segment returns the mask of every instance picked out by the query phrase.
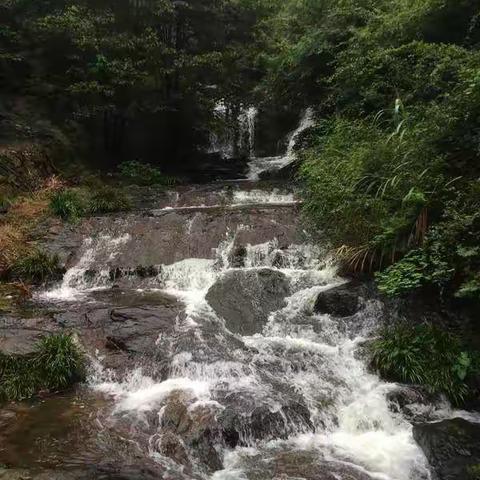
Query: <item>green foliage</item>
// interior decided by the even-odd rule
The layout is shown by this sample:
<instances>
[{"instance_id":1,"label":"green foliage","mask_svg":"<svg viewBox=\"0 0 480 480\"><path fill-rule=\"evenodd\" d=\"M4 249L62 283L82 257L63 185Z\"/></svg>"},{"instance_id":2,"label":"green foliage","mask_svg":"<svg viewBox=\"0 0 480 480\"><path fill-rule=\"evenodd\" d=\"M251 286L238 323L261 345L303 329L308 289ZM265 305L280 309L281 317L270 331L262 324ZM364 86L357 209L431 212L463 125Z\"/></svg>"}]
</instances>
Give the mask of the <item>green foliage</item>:
<instances>
[{"instance_id":1,"label":"green foliage","mask_svg":"<svg viewBox=\"0 0 480 480\"><path fill-rule=\"evenodd\" d=\"M61 101L70 108L77 117L102 117L104 113L130 119L140 114L179 111L200 111L193 128L204 129L203 121L212 116L212 105L220 99L227 99L237 105L244 99L239 97L252 85L253 53L245 45L251 38L256 17L253 5L237 0L207 0L200 2L174 2L167 0L141 2L110 0L98 2L52 0L47 2L12 2L0 7L0 56L4 61L0 67L3 73L8 74L17 91L21 89L30 91L32 84L48 86L51 101Z\"/></svg>"},{"instance_id":2,"label":"green foliage","mask_svg":"<svg viewBox=\"0 0 480 480\"><path fill-rule=\"evenodd\" d=\"M102 187L93 192L89 198L88 211L93 214L99 214L112 213L122 211L128 211L131 207L131 203L129 199L121 189L117 187L103 186Z\"/></svg>"},{"instance_id":3,"label":"green foliage","mask_svg":"<svg viewBox=\"0 0 480 480\"><path fill-rule=\"evenodd\" d=\"M423 251L416 250L408 253L401 261L396 263L385 271L377 274L376 278L379 290L384 293L390 296L399 296L403 294L408 293L423 286L427 281L427 276L426 271L428 267L428 263Z\"/></svg>"},{"instance_id":4,"label":"green foliage","mask_svg":"<svg viewBox=\"0 0 480 480\"><path fill-rule=\"evenodd\" d=\"M292 51L305 46L307 38L320 48L325 41L329 55L310 54L302 59L324 76L313 86L310 79L295 78L296 86L285 84L291 94L305 89L320 97L319 104L324 118L309 146L302 154L304 160L300 175L304 185L304 211L314 226L326 233L348 267L355 270L382 271L377 277L381 290L390 295L401 295L424 286L433 286L442 294L479 300L478 279L480 275L479 239L480 235L480 138L478 134L478 119L480 115L480 63L477 9L470 0L413 0L370 2L335 2L327 0L318 4L312 2L289 3L290 18L287 23L295 26L278 37L294 41L275 48L273 53L281 60L286 75L296 75L295 70L300 64L288 62ZM312 13L316 7L318 16L313 20L305 20L306 11ZM342 34L335 29L346 21L348 26ZM343 38L333 47L331 38Z\"/></svg>"},{"instance_id":5,"label":"green foliage","mask_svg":"<svg viewBox=\"0 0 480 480\"><path fill-rule=\"evenodd\" d=\"M85 214L86 210L85 200L81 196L78 191L71 189L64 189L53 194L51 199L50 206L53 213L58 216L67 221L76 221Z\"/></svg>"},{"instance_id":6,"label":"green foliage","mask_svg":"<svg viewBox=\"0 0 480 480\"><path fill-rule=\"evenodd\" d=\"M471 394L466 383L469 376L475 374L478 370L478 366L474 360L475 354L465 351L457 337L435 326L426 324L415 326L400 324L384 330L381 335L371 346L372 364L383 375L391 380L422 385L427 387L431 393L445 393L454 403L459 404Z\"/></svg>"},{"instance_id":7,"label":"green foliage","mask_svg":"<svg viewBox=\"0 0 480 480\"><path fill-rule=\"evenodd\" d=\"M173 185L175 181L174 179L163 174L159 169L148 164L135 161L130 161L128 162L123 162L119 167L120 175L127 181L138 185L149 186L156 185L165 186L169 186Z\"/></svg>"},{"instance_id":8,"label":"green foliage","mask_svg":"<svg viewBox=\"0 0 480 480\"><path fill-rule=\"evenodd\" d=\"M51 392L66 389L84 378L84 365L82 357L72 337L66 334L57 334L45 338L40 341L35 352L26 356L11 356L0 354L0 401L12 401L28 399L40 392L46 390Z\"/></svg>"},{"instance_id":9,"label":"green foliage","mask_svg":"<svg viewBox=\"0 0 480 480\"><path fill-rule=\"evenodd\" d=\"M11 269L11 274L14 279L30 283L43 283L51 280L55 280L61 277L63 271L60 265L58 256L42 251L34 251L26 256L21 256L13 265Z\"/></svg>"},{"instance_id":10,"label":"green foliage","mask_svg":"<svg viewBox=\"0 0 480 480\"><path fill-rule=\"evenodd\" d=\"M423 122L411 126L405 120L396 128L386 129L375 119L350 121L341 117L332 120L326 134L320 137L312 147L303 154L305 160L300 174L305 184L305 211L314 222L322 226L334 243L340 245L344 243L356 246L369 244L381 254L391 257L398 251L406 250L414 227L424 207L428 205L429 200L444 188L446 182L441 174L437 173L442 165L442 157L435 155L433 148L428 142L433 134Z\"/></svg>"},{"instance_id":11,"label":"green foliage","mask_svg":"<svg viewBox=\"0 0 480 480\"><path fill-rule=\"evenodd\" d=\"M468 280L462 284L456 293L456 297L461 298L473 299L477 300L480 299L480 277L474 278Z\"/></svg>"},{"instance_id":12,"label":"green foliage","mask_svg":"<svg viewBox=\"0 0 480 480\"><path fill-rule=\"evenodd\" d=\"M77 221L82 217L91 214L95 215L100 214L105 214L129 210L131 207L131 202L121 187L116 187L102 184L98 186L94 185L83 188L67 189L54 193L51 199L50 206L53 213L67 221L73 222Z\"/></svg>"}]
</instances>

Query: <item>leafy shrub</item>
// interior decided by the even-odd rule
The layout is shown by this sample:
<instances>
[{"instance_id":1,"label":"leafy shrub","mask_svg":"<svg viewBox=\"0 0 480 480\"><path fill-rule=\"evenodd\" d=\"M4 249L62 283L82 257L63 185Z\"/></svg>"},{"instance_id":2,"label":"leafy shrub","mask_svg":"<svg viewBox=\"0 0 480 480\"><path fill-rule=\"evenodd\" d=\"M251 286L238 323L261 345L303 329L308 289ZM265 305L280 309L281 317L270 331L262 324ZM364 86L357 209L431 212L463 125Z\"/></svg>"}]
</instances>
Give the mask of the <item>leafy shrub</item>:
<instances>
[{"instance_id":1,"label":"leafy shrub","mask_svg":"<svg viewBox=\"0 0 480 480\"><path fill-rule=\"evenodd\" d=\"M67 221L75 221L85 214L86 210L85 200L78 191L71 189L66 189L54 193L50 202L50 207L53 213L58 216Z\"/></svg>"},{"instance_id":2,"label":"leafy shrub","mask_svg":"<svg viewBox=\"0 0 480 480\"><path fill-rule=\"evenodd\" d=\"M381 335L371 346L372 365L384 376L390 380L423 385L427 387L431 393L444 393L456 404L462 402L471 393L466 383L467 377L477 371L475 356L470 352L464 350L458 338L451 334L435 326L427 324L416 326L405 324L400 324L384 330Z\"/></svg>"},{"instance_id":3,"label":"leafy shrub","mask_svg":"<svg viewBox=\"0 0 480 480\"><path fill-rule=\"evenodd\" d=\"M108 186L104 186L92 193L91 197L89 199L88 211L93 214L97 214L110 213L129 210L131 206L130 200L126 197L124 192L116 188Z\"/></svg>"},{"instance_id":4,"label":"leafy shrub","mask_svg":"<svg viewBox=\"0 0 480 480\"><path fill-rule=\"evenodd\" d=\"M399 296L421 287L426 283L426 270L428 266L425 256L421 250L415 250L406 255L403 259L387 269L385 272L377 273L376 278L378 287L381 292L391 296Z\"/></svg>"},{"instance_id":5,"label":"leafy shrub","mask_svg":"<svg viewBox=\"0 0 480 480\"><path fill-rule=\"evenodd\" d=\"M47 337L40 341L35 352L30 355L17 357L0 354L0 400L6 401L13 400L21 400L33 397L37 393L44 390L53 391L66 389L84 378L84 365L82 357L72 337L66 334L58 334Z\"/></svg>"},{"instance_id":6,"label":"leafy shrub","mask_svg":"<svg viewBox=\"0 0 480 480\"><path fill-rule=\"evenodd\" d=\"M426 245L423 248L411 251L403 258L382 272L376 274L377 285L380 291L392 297L399 296L410 293L415 290L427 285L432 285L438 288L440 291L447 286L454 276L455 268L448 263L446 255L441 252L435 251L435 247L444 247L427 241Z\"/></svg>"},{"instance_id":7,"label":"leafy shrub","mask_svg":"<svg viewBox=\"0 0 480 480\"><path fill-rule=\"evenodd\" d=\"M27 282L36 283L43 283L49 280L57 279L64 272L60 265L58 256L42 251L35 251L28 255L18 258L11 268L11 274L15 279Z\"/></svg>"},{"instance_id":8,"label":"leafy shrub","mask_svg":"<svg viewBox=\"0 0 480 480\"><path fill-rule=\"evenodd\" d=\"M164 175L159 169L148 164L135 161L122 162L119 167L120 175L125 179L133 183L144 186L160 185L165 186L169 186L176 182L172 177Z\"/></svg>"}]
</instances>

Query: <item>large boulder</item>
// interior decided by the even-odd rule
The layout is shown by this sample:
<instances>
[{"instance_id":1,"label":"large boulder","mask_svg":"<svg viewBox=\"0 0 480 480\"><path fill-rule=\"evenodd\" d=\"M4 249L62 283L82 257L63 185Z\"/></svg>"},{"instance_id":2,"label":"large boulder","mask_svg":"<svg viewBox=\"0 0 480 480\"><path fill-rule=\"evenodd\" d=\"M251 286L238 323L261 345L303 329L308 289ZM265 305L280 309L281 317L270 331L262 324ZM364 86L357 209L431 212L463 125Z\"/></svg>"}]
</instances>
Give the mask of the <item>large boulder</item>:
<instances>
[{"instance_id":1,"label":"large boulder","mask_svg":"<svg viewBox=\"0 0 480 480\"><path fill-rule=\"evenodd\" d=\"M100 308L87 311L71 312L63 312L55 316L57 323L67 328L80 330L81 338L88 339L87 346L98 348L103 346L108 349L144 355L156 351L156 343L160 333L173 331L176 319L180 312L180 307L175 301L169 304L139 307Z\"/></svg>"},{"instance_id":2,"label":"large boulder","mask_svg":"<svg viewBox=\"0 0 480 480\"><path fill-rule=\"evenodd\" d=\"M215 312L225 320L227 328L232 332L244 335L251 335L261 332L267 321L270 313L283 308L286 304L285 299L290 293L289 281L285 275L278 271L265 268L256 270L234 270L226 272L208 291L206 299Z\"/></svg>"},{"instance_id":3,"label":"large boulder","mask_svg":"<svg viewBox=\"0 0 480 480\"><path fill-rule=\"evenodd\" d=\"M431 466L436 480L480 480L480 424L472 423L460 418L456 418L435 423L425 423L414 426L413 434L415 439L423 450Z\"/></svg>"},{"instance_id":4,"label":"large boulder","mask_svg":"<svg viewBox=\"0 0 480 480\"><path fill-rule=\"evenodd\" d=\"M372 292L369 284L354 281L330 288L330 289L320 292L314 306L314 312L322 314L329 314L336 317L348 317L355 314L365 305L365 301L375 296L374 292Z\"/></svg>"}]
</instances>

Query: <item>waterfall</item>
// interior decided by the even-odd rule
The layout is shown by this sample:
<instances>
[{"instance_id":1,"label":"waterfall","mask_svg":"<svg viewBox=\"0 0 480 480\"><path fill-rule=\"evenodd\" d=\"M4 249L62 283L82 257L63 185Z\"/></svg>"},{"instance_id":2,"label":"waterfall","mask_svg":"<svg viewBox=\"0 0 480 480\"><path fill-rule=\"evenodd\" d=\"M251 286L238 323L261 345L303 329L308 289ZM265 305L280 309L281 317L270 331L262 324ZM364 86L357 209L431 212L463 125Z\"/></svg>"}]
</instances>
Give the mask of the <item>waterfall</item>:
<instances>
[{"instance_id":1,"label":"waterfall","mask_svg":"<svg viewBox=\"0 0 480 480\"><path fill-rule=\"evenodd\" d=\"M208 153L220 153L223 158L231 158L236 155L246 156L250 158L254 156L255 140L255 126L257 113L257 109L253 106L247 107L241 107L238 115L234 119L223 99L215 104L214 115L217 125L215 129L210 132L210 145L208 149Z\"/></svg>"},{"instance_id":2,"label":"waterfall","mask_svg":"<svg viewBox=\"0 0 480 480\"><path fill-rule=\"evenodd\" d=\"M113 238L110 234L102 234L94 238L89 237L84 240L80 250L79 258L76 264L67 270L60 285L57 287L39 294L39 298L47 300L57 300L72 301L80 298L90 291L111 287L110 271L108 264L102 263L100 270L94 270L98 267L99 257L102 256L109 262L114 261L122 246L126 245L131 239L131 235L127 234Z\"/></svg>"},{"instance_id":3,"label":"waterfall","mask_svg":"<svg viewBox=\"0 0 480 480\"><path fill-rule=\"evenodd\" d=\"M249 164L249 172L247 178L253 181L258 180L262 172L277 171L292 163L296 158L295 151L295 147L299 137L303 132L315 125L314 117L314 113L313 109L309 107L305 111L302 116L299 125L294 131L290 133L286 153L282 156L259 158L253 158Z\"/></svg>"},{"instance_id":4,"label":"waterfall","mask_svg":"<svg viewBox=\"0 0 480 480\"><path fill-rule=\"evenodd\" d=\"M258 112L255 107L250 107L246 109L243 109L239 117L239 149L241 153L245 155L249 158L253 158L255 153L255 137L256 119Z\"/></svg>"},{"instance_id":5,"label":"waterfall","mask_svg":"<svg viewBox=\"0 0 480 480\"><path fill-rule=\"evenodd\" d=\"M234 148L233 133L229 125L230 122L228 108L222 99L221 101L217 102L214 108L214 117L217 124L216 128L210 132L210 144L208 149L208 153L219 153L224 158L231 158L234 153Z\"/></svg>"}]
</instances>

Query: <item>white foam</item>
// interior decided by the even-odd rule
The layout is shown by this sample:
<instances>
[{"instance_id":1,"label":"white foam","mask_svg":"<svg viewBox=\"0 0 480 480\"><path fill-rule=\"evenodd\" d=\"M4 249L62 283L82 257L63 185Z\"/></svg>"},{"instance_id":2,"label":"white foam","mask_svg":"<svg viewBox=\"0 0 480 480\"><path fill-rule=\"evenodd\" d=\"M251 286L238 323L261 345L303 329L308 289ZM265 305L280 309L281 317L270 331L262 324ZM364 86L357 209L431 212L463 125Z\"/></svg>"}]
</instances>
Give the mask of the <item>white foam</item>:
<instances>
[{"instance_id":1,"label":"white foam","mask_svg":"<svg viewBox=\"0 0 480 480\"><path fill-rule=\"evenodd\" d=\"M236 190L233 195L233 205L258 204L293 204L298 203L293 193L283 193L276 189L268 191L269 190L261 190L256 189L252 190Z\"/></svg>"},{"instance_id":2,"label":"white foam","mask_svg":"<svg viewBox=\"0 0 480 480\"><path fill-rule=\"evenodd\" d=\"M66 272L60 285L52 289L40 293L39 298L46 300L50 300L73 301L82 298L89 292L110 287L110 271L105 262L100 265L100 270L96 270L92 277L88 276L87 272L94 267L98 268L100 256L106 257L106 263L112 262L119 255L121 248L131 240L131 236L127 234L117 237L112 237L111 235L103 234L97 237L85 239L81 248L82 253L77 263Z\"/></svg>"},{"instance_id":3,"label":"white foam","mask_svg":"<svg viewBox=\"0 0 480 480\"><path fill-rule=\"evenodd\" d=\"M328 452L332 458L341 459L347 462L363 466L369 473L386 480L411 480L415 478L424 478L427 474L427 469L425 457L413 439L410 428L400 425L395 432L387 432L379 428L375 430L352 432L339 431L328 434L309 434L301 435L293 441L296 447L305 450L314 449L324 453Z\"/></svg>"},{"instance_id":4,"label":"white foam","mask_svg":"<svg viewBox=\"0 0 480 480\"><path fill-rule=\"evenodd\" d=\"M192 398L198 400L206 401L210 400L210 392L208 382L198 381L187 378L171 378L162 382L157 382L148 376L144 376L141 369L136 369L122 382L106 382L97 384L94 388L98 391L113 397L116 401L116 406L115 410L117 413L128 412L143 412L158 409L161 404L172 392L181 391L190 393Z\"/></svg>"}]
</instances>

